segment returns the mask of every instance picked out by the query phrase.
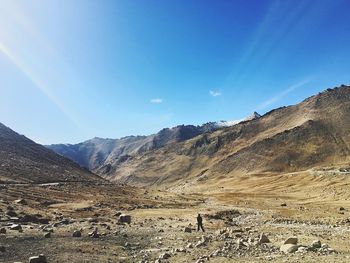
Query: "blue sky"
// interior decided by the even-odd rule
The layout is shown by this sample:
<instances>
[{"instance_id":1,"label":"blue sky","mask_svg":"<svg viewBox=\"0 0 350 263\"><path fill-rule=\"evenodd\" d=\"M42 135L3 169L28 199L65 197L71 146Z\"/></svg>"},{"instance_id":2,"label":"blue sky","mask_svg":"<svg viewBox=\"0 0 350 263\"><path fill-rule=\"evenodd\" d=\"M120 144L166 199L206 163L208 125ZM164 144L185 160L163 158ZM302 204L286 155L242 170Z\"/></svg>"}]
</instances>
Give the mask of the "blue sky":
<instances>
[{"instance_id":1,"label":"blue sky","mask_svg":"<svg viewBox=\"0 0 350 263\"><path fill-rule=\"evenodd\" d=\"M263 113L280 106L294 104L303 99L327 88L350 83L350 2L333 0L285 0L277 1L179 0L175 1L131 0L100 1L96 0L1 0L0 8L0 122L40 143L76 143L96 136L114 138L130 135L146 135L156 132L162 128L183 124L201 124L209 121L241 119L255 111Z\"/></svg>"}]
</instances>

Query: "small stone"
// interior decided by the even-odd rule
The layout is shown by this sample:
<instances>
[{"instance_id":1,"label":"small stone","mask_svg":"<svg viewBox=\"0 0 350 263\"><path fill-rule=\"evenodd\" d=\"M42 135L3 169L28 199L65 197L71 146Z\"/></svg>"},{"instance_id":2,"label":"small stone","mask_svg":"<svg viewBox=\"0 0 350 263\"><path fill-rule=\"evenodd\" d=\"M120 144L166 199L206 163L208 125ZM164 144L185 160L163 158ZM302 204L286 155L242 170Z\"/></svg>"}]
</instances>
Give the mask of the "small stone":
<instances>
[{"instance_id":1,"label":"small stone","mask_svg":"<svg viewBox=\"0 0 350 263\"><path fill-rule=\"evenodd\" d=\"M45 234L44 237L47 238L51 238L51 232L49 232Z\"/></svg>"},{"instance_id":2,"label":"small stone","mask_svg":"<svg viewBox=\"0 0 350 263\"><path fill-rule=\"evenodd\" d=\"M0 246L0 252L4 253L6 250L5 246Z\"/></svg>"},{"instance_id":3,"label":"small stone","mask_svg":"<svg viewBox=\"0 0 350 263\"><path fill-rule=\"evenodd\" d=\"M258 244L269 243L270 243L270 241L266 235L262 233L259 238Z\"/></svg>"},{"instance_id":4,"label":"small stone","mask_svg":"<svg viewBox=\"0 0 350 263\"><path fill-rule=\"evenodd\" d=\"M25 199L20 199L13 201L18 204L27 205L27 203Z\"/></svg>"},{"instance_id":5,"label":"small stone","mask_svg":"<svg viewBox=\"0 0 350 263\"><path fill-rule=\"evenodd\" d=\"M4 228L0 228L0 234L6 234L6 229Z\"/></svg>"},{"instance_id":6,"label":"small stone","mask_svg":"<svg viewBox=\"0 0 350 263\"><path fill-rule=\"evenodd\" d=\"M191 248L189 249L193 248L193 244L192 243L188 243L186 247L187 248Z\"/></svg>"},{"instance_id":7,"label":"small stone","mask_svg":"<svg viewBox=\"0 0 350 263\"><path fill-rule=\"evenodd\" d=\"M41 254L42 255L30 257L29 259L29 263L47 263L46 258L45 256Z\"/></svg>"},{"instance_id":8,"label":"small stone","mask_svg":"<svg viewBox=\"0 0 350 263\"><path fill-rule=\"evenodd\" d=\"M303 246L300 246L297 251L299 253L306 253L307 252L307 248Z\"/></svg>"},{"instance_id":9,"label":"small stone","mask_svg":"<svg viewBox=\"0 0 350 263\"><path fill-rule=\"evenodd\" d=\"M89 236L93 238L99 238L100 236L99 232L98 234L98 230L96 227L95 230L93 232L89 233Z\"/></svg>"},{"instance_id":10,"label":"small stone","mask_svg":"<svg viewBox=\"0 0 350 263\"><path fill-rule=\"evenodd\" d=\"M179 252L182 253L186 252L186 249L184 248L177 248L176 247L175 252Z\"/></svg>"},{"instance_id":11,"label":"small stone","mask_svg":"<svg viewBox=\"0 0 350 263\"><path fill-rule=\"evenodd\" d=\"M191 231L193 230L189 227L185 227L184 232L189 233L193 232Z\"/></svg>"},{"instance_id":12,"label":"small stone","mask_svg":"<svg viewBox=\"0 0 350 263\"><path fill-rule=\"evenodd\" d=\"M131 217L130 215L122 214L119 216L118 222L121 223L125 223L130 224L131 222Z\"/></svg>"},{"instance_id":13,"label":"small stone","mask_svg":"<svg viewBox=\"0 0 350 263\"><path fill-rule=\"evenodd\" d=\"M160 255L159 258L160 259L167 259L171 257L172 256L168 253L164 253Z\"/></svg>"},{"instance_id":14,"label":"small stone","mask_svg":"<svg viewBox=\"0 0 350 263\"><path fill-rule=\"evenodd\" d=\"M321 248L321 244L320 240L316 240L312 242L311 247L314 248Z\"/></svg>"},{"instance_id":15,"label":"small stone","mask_svg":"<svg viewBox=\"0 0 350 263\"><path fill-rule=\"evenodd\" d=\"M282 207L286 207L288 205L286 203L282 203L281 205Z\"/></svg>"},{"instance_id":16,"label":"small stone","mask_svg":"<svg viewBox=\"0 0 350 263\"><path fill-rule=\"evenodd\" d=\"M14 224L10 226L10 230L22 230L22 228L20 224Z\"/></svg>"},{"instance_id":17,"label":"small stone","mask_svg":"<svg viewBox=\"0 0 350 263\"><path fill-rule=\"evenodd\" d=\"M299 247L298 245L290 244L284 244L280 247L280 251L286 253L293 253L297 251Z\"/></svg>"},{"instance_id":18,"label":"small stone","mask_svg":"<svg viewBox=\"0 0 350 263\"><path fill-rule=\"evenodd\" d=\"M13 210L8 210L6 213L7 216L12 217L16 217L17 215L17 213Z\"/></svg>"},{"instance_id":19,"label":"small stone","mask_svg":"<svg viewBox=\"0 0 350 263\"><path fill-rule=\"evenodd\" d=\"M73 232L72 236L75 237L81 237L81 231L77 230Z\"/></svg>"},{"instance_id":20,"label":"small stone","mask_svg":"<svg viewBox=\"0 0 350 263\"><path fill-rule=\"evenodd\" d=\"M322 244L321 247L323 249L328 249L330 247L326 244Z\"/></svg>"}]
</instances>

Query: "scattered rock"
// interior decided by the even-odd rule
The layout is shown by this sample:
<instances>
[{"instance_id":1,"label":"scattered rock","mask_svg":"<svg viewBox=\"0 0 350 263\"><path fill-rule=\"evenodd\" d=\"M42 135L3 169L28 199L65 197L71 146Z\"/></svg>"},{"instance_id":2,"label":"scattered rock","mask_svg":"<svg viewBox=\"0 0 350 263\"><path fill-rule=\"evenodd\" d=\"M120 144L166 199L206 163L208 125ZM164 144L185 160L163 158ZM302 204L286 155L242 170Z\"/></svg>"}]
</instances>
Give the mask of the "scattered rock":
<instances>
[{"instance_id":1,"label":"scattered rock","mask_svg":"<svg viewBox=\"0 0 350 263\"><path fill-rule=\"evenodd\" d=\"M4 246L0 246L0 252L4 253L5 251L6 253L6 247Z\"/></svg>"},{"instance_id":2,"label":"scattered rock","mask_svg":"<svg viewBox=\"0 0 350 263\"><path fill-rule=\"evenodd\" d=\"M12 217L16 217L17 215L17 213L13 210L8 210L6 213L7 216Z\"/></svg>"},{"instance_id":3,"label":"scattered rock","mask_svg":"<svg viewBox=\"0 0 350 263\"><path fill-rule=\"evenodd\" d=\"M122 214L119 216L118 222L121 223L125 223L130 224L131 222L131 217L130 215Z\"/></svg>"},{"instance_id":4,"label":"scattered rock","mask_svg":"<svg viewBox=\"0 0 350 263\"><path fill-rule=\"evenodd\" d=\"M49 233L45 233L44 237L47 238L51 238L51 232L47 232Z\"/></svg>"},{"instance_id":5,"label":"scattered rock","mask_svg":"<svg viewBox=\"0 0 350 263\"><path fill-rule=\"evenodd\" d=\"M19 224L14 224L10 226L10 230L22 230L22 226Z\"/></svg>"},{"instance_id":6,"label":"scattered rock","mask_svg":"<svg viewBox=\"0 0 350 263\"><path fill-rule=\"evenodd\" d=\"M77 230L73 232L72 236L75 237L81 237L81 231Z\"/></svg>"},{"instance_id":7,"label":"scattered rock","mask_svg":"<svg viewBox=\"0 0 350 263\"><path fill-rule=\"evenodd\" d=\"M193 230L189 227L185 227L184 232L189 233L193 232L191 231Z\"/></svg>"},{"instance_id":8,"label":"scattered rock","mask_svg":"<svg viewBox=\"0 0 350 263\"><path fill-rule=\"evenodd\" d=\"M309 250L306 249L308 248L304 246L300 246L297 251L299 253L305 253Z\"/></svg>"},{"instance_id":9,"label":"scattered rock","mask_svg":"<svg viewBox=\"0 0 350 263\"><path fill-rule=\"evenodd\" d=\"M311 247L317 249L317 248L321 248L321 244L320 240L314 240L311 245Z\"/></svg>"},{"instance_id":10,"label":"scattered rock","mask_svg":"<svg viewBox=\"0 0 350 263\"><path fill-rule=\"evenodd\" d=\"M29 258L29 263L47 263L46 257L42 254L38 256L35 256Z\"/></svg>"},{"instance_id":11,"label":"scattered rock","mask_svg":"<svg viewBox=\"0 0 350 263\"><path fill-rule=\"evenodd\" d=\"M293 244L291 244L287 243L289 244L284 244L280 247L280 251L286 253L293 253L297 251L299 247L300 246Z\"/></svg>"},{"instance_id":12,"label":"scattered rock","mask_svg":"<svg viewBox=\"0 0 350 263\"><path fill-rule=\"evenodd\" d=\"M286 203L283 203L279 206L284 207L288 206L287 205Z\"/></svg>"},{"instance_id":13,"label":"scattered rock","mask_svg":"<svg viewBox=\"0 0 350 263\"><path fill-rule=\"evenodd\" d=\"M95 238L99 238L100 236L99 232L98 234L98 230L96 227L95 230L87 235L91 236L89 237Z\"/></svg>"},{"instance_id":14,"label":"scattered rock","mask_svg":"<svg viewBox=\"0 0 350 263\"><path fill-rule=\"evenodd\" d=\"M159 259L167 259L171 257L171 255L170 254L166 252L166 253L161 254L159 257Z\"/></svg>"},{"instance_id":15,"label":"scattered rock","mask_svg":"<svg viewBox=\"0 0 350 263\"><path fill-rule=\"evenodd\" d=\"M39 215L31 215L27 214L22 217L21 217L19 221L23 223L30 223L28 222L34 223L47 224L49 223L49 219L45 218L41 218L40 219L41 215L37 216Z\"/></svg>"},{"instance_id":16,"label":"scattered rock","mask_svg":"<svg viewBox=\"0 0 350 263\"><path fill-rule=\"evenodd\" d=\"M97 217L93 217L95 218L89 218L88 221L90 223L98 223L98 221L99 221Z\"/></svg>"},{"instance_id":17,"label":"scattered rock","mask_svg":"<svg viewBox=\"0 0 350 263\"><path fill-rule=\"evenodd\" d=\"M18 204L27 205L27 203L25 199L20 199L13 201Z\"/></svg>"},{"instance_id":18,"label":"scattered rock","mask_svg":"<svg viewBox=\"0 0 350 263\"><path fill-rule=\"evenodd\" d=\"M189 249L193 248L193 244L192 243L188 243L186 246L186 248L190 248Z\"/></svg>"},{"instance_id":19,"label":"scattered rock","mask_svg":"<svg viewBox=\"0 0 350 263\"><path fill-rule=\"evenodd\" d=\"M200 241L197 242L195 246L197 248L202 246L206 246L208 241L208 238L206 236L202 236Z\"/></svg>"},{"instance_id":20,"label":"scattered rock","mask_svg":"<svg viewBox=\"0 0 350 263\"><path fill-rule=\"evenodd\" d=\"M0 228L0 234L6 234L6 229L4 228Z\"/></svg>"},{"instance_id":21,"label":"scattered rock","mask_svg":"<svg viewBox=\"0 0 350 263\"><path fill-rule=\"evenodd\" d=\"M270 241L268 237L266 235L262 233L259 238L258 244L269 243L270 243Z\"/></svg>"},{"instance_id":22,"label":"scattered rock","mask_svg":"<svg viewBox=\"0 0 350 263\"><path fill-rule=\"evenodd\" d=\"M119 216L123 213L119 212L116 212L114 215L114 216L119 218Z\"/></svg>"},{"instance_id":23,"label":"scattered rock","mask_svg":"<svg viewBox=\"0 0 350 263\"><path fill-rule=\"evenodd\" d=\"M291 244L296 245L298 242L298 238L296 237L290 237L286 240L285 240L283 244Z\"/></svg>"}]
</instances>

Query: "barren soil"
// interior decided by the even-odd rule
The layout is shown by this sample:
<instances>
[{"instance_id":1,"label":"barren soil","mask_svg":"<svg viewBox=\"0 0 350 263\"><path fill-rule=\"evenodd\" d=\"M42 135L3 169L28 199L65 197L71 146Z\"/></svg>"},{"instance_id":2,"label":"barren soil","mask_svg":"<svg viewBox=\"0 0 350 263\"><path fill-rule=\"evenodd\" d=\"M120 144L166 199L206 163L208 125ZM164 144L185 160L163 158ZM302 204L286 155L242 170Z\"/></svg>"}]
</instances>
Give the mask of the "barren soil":
<instances>
[{"instance_id":1,"label":"barren soil","mask_svg":"<svg viewBox=\"0 0 350 263\"><path fill-rule=\"evenodd\" d=\"M174 186L166 190L133 188L111 184L100 185L75 183L40 185L2 185L0 189L0 228L6 228L6 234L0 234L0 262L27 262L30 256L44 254L49 262L156 262L246 262L350 262L350 222L349 181L347 173L340 174L329 169L296 174L276 175L255 175L236 178L218 186L211 182L212 187L205 190L203 184L193 188L190 181L187 185ZM304 251L286 254L280 251L280 246L287 238L294 236L298 237L298 245L306 246ZM197 232L195 228L197 212L204 216L205 233ZM118 211L132 216L131 224L118 223ZM330 249L309 249L313 240L320 240L322 244L327 244ZM48 219L48 222L23 222L23 215L33 215L37 219ZM261 244L257 243L262 232L272 242ZM9 229L14 224L21 224L23 232ZM94 238L88 235L97 227L98 237ZM81 231L82 237L71 236L76 229ZM186 227L192 228L192 233L184 232ZM14 211L15 215L8 215L8 211ZM51 231L50 237L43 236ZM15 201L22 198L22 202Z\"/></svg>"}]
</instances>

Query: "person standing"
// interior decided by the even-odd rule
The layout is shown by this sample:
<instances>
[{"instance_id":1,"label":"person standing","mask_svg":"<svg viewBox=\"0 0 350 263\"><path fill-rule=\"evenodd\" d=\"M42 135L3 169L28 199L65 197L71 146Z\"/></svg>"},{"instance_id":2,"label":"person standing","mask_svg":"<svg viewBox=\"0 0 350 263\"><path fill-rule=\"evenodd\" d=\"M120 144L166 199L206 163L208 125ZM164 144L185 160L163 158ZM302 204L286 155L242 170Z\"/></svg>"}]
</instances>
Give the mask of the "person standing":
<instances>
[{"instance_id":1,"label":"person standing","mask_svg":"<svg viewBox=\"0 0 350 263\"><path fill-rule=\"evenodd\" d=\"M203 225L203 219L200 214L198 214L197 219L197 231L201 230L200 229L204 232L205 232Z\"/></svg>"}]
</instances>

